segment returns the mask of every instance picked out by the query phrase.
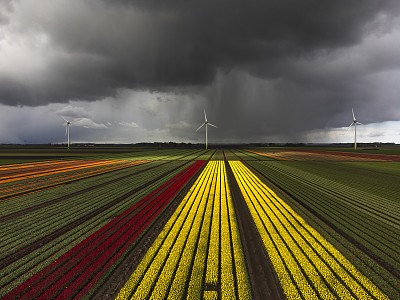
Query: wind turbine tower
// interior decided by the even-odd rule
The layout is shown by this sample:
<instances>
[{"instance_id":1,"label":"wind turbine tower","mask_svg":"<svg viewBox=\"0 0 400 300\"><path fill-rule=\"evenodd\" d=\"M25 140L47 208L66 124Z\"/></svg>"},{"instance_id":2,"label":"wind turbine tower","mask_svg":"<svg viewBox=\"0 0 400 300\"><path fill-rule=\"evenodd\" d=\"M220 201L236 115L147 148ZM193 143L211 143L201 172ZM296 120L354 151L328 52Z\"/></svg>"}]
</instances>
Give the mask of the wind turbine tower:
<instances>
[{"instance_id":1,"label":"wind turbine tower","mask_svg":"<svg viewBox=\"0 0 400 300\"><path fill-rule=\"evenodd\" d=\"M200 130L205 124L205 133L206 133L205 137L205 141L206 149L208 149L208 133L207 126L211 126L216 128L218 127L208 122L206 115L205 108L204 111L204 116L205 120L204 122L196 131Z\"/></svg>"},{"instance_id":2,"label":"wind turbine tower","mask_svg":"<svg viewBox=\"0 0 400 300\"><path fill-rule=\"evenodd\" d=\"M66 123L66 131L65 135L67 136L68 145L67 143L68 147L68 151L70 148L70 127L69 129L71 122L62 117L62 118Z\"/></svg>"},{"instance_id":3,"label":"wind turbine tower","mask_svg":"<svg viewBox=\"0 0 400 300\"><path fill-rule=\"evenodd\" d=\"M356 120L353 108L352 109L353 120L352 122L349 126L348 128L350 128L353 124L354 126L354 130L355 128L354 135L355 133L354 138L354 150L356 150L357 146L356 138L357 134L356 133L356 129L357 125L364 125Z\"/></svg>"}]
</instances>

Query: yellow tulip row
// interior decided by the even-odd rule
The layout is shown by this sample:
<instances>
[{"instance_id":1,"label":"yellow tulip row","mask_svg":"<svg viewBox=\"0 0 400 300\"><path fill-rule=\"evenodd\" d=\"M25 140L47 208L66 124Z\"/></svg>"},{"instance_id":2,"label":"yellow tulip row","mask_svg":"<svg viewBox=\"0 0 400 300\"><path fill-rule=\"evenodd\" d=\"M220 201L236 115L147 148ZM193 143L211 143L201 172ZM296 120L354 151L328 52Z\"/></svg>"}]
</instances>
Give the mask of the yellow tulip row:
<instances>
[{"instance_id":1,"label":"yellow tulip row","mask_svg":"<svg viewBox=\"0 0 400 300\"><path fill-rule=\"evenodd\" d=\"M221 192L221 176L217 176L215 185L219 187L215 190L215 194L211 193L210 194L211 201L210 206L213 205L213 211L212 220L211 233L209 247L207 258L207 262L206 275L205 282L213 286L217 286L218 282L219 270L219 264L220 230L220 210L221 202L219 199L222 197ZM217 164L214 161L213 164Z\"/></svg>"},{"instance_id":2,"label":"yellow tulip row","mask_svg":"<svg viewBox=\"0 0 400 300\"><path fill-rule=\"evenodd\" d=\"M262 238L265 247L273 264L285 293L288 299L298 299L302 295L307 299L317 299L322 296L326 299L352 299L356 298L367 299L374 297L378 299L389 299L374 284L357 270L347 259L304 220L270 189L263 183L246 167L240 162L231 161L230 165Z\"/></svg>"},{"instance_id":3,"label":"yellow tulip row","mask_svg":"<svg viewBox=\"0 0 400 300\"><path fill-rule=\"evenodd\" d=\"M206 167L165 226L136 269L118 295L116 299L182 299L186 297L190 299L217 299L218 293L214 291L203 291L203 286L207 285L220 286L222 299L236 299L236 292L240 299L250 299L249 284L232 202L229 191L224 161L210 161Z\"/></svg>"},{"instance_id":4,"label":"yellow tulip row","mask_svg":"<svg viewBox=\"0 0 400 300\"><path fill-rule=\"evenodd\" d=\"M185 221L189 221L189 211L196 212L202 198L197 196L208 183L208 176L210 176L210 169L206 168L199 177L186 196L182 201L159 235L125 285L121 290L116 299L127 299L132 297L134 300L137 295L137 299L146 299L153 285L153 281L157 277L158 273L157 271L162 268L165 260L175 242L176 237ZM194 214L192 212L191 216L193 221Z\"/></svg>"},{"instance_id":5,"label":"yellow tulip row","mask_svg":"<svg viewBox=\"0 0 400 300\"><path fill-rule=\"evenodd\" d=\"M225 165L222 161L219 165L223 166L223 172L221 172L221 215L221 225L215 224L220 228L221 234L221 293L224 299L235 299L235 285L233 271L232 252L231 243L230 224L228 208L228 201L231 202L230 192L228 195L229 186L227 189L227 179L225 169Z\"/></svg>"},{"instance_id":6,"label":"yellow tulip row","mask_svg":"<svg viewBox=\"0 0 400 300\"><path fill-rule=\"evenodd\" d=\"M218 298L218 292L216 291L204 291L203 298L203 300L217 300ZM197 299L199 299L198 297Z\"/></svg>"}]
</instances>

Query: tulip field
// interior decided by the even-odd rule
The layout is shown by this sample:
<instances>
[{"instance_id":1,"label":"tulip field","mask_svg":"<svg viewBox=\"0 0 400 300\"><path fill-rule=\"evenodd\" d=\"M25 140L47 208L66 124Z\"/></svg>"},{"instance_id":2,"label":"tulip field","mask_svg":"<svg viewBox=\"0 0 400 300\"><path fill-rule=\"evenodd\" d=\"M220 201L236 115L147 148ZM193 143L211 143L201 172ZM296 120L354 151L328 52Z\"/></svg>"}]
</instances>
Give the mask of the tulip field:
<instances>
[{"instance_id":1,"label":"tulip field","mask_svg":"<svg viewBox=\"0 0 400 300\"><path fill-rule=\"evenodd\" d=\"M177 149L124 147L120 149L81 149L58 155L47 149L37 149L32 157L19 149L16 155L0 153L0 299L400 299L400 154L360 153L330 149L305 148Z\"/></svg>"}]
</instances>

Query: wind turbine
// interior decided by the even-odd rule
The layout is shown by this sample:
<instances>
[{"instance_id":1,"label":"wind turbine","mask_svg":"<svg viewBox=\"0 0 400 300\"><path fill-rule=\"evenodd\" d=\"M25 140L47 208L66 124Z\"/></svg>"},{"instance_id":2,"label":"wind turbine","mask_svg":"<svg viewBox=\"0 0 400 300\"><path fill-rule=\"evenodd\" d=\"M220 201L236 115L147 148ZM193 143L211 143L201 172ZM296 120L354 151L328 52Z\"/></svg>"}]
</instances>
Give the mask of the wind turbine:
<instances>
[{"instance_id":1,"label":"wind turbine","mask_svg":"<svg viewBox=\"0 0 400 300\"><path fill-rule=\"evenodd\" d=\"M61 117L66 123L66 131L65 135L67 136L68 140L68 150L70 147L70 129L69 129L71 122L62 117Z\"/></svg>"},{"instance_id":2,"label":"wind turbine","mask_svg":"<svg viewBox=\"0 0 400 300\"><path fill-rule=\"evenodd\" d=\"M352 122L349 126L348 128L349 128L353 125L354 125L355 131L354 145L354 149L355 151L357 147L356 138L356 130L357 124L362 125L364 125L356 120L353 108L352 109L353 120Z\"/></svg>"},{"instance_id":3,"label":"wind turbine","mask_svg":"<svg viewBox=\"0 0 400 300\"><path fill-rule=\"evenodd\" d=\"M217 128L218 128L218 127L208 122L206 115L205 108L204 110L204 114L205 120L204 122L196 131L200 130L205 124L206 139L205 137L206 150L207 148L207 137L208 139L207 134L207 126L211 126Z\"/></svg>"}]
</instances>

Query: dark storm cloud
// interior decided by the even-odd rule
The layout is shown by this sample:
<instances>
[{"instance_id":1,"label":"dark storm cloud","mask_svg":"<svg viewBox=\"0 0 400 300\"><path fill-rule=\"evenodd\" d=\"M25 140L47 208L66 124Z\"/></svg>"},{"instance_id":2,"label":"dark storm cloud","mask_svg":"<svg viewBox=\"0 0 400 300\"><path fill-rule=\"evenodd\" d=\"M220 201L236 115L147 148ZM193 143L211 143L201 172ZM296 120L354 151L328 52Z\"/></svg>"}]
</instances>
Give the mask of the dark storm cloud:
<instances>
[{"instance_id":1,"label":"dark storm cloud","mask_svg":"<svg viewBox=\"0 0 400 300\"><path fill-rule=\"evenodd\" d=\"M247 71L257 77L272 79L285 78L296 81L304 87L327 83L334 88L336 82L330 78L315 78L313 73L306 77L301 66L294 70L289 66L299 59L312 58L321 51L351 46L360 42L368 24L380 14L390 15L398 13L398 1L358 0L323 1L224 1L111 1L87 1L76 2L66 1L47 2L39 8L16 1L8 15L0 19L19 24L17 29L3 26L6 34L28 39L36 35L47 37L42 46L31 59L40 61L40 67L33 66L25 76L12 76L4 70L0 72L0 102L11 105L35 105L79 99L92 100L115 95L118 89L125 88L158 90L212 84L219 69L226 73L232 70Z\"/></svg>"}]
</instances>

